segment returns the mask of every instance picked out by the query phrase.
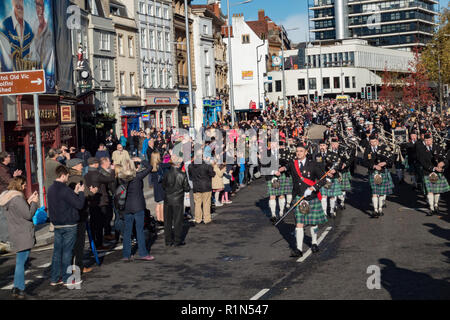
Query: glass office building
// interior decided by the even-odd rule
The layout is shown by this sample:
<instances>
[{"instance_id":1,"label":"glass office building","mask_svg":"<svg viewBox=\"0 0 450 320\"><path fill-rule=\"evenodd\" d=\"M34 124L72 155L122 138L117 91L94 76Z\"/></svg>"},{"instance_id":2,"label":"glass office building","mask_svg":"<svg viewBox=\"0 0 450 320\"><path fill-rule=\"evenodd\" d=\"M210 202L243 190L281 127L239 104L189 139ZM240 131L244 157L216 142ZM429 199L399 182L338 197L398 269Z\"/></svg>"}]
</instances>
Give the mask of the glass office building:
<instances>
[{"instance_id":1,"label":"glass office building","mask_svg":"<svg viewBox=\"0 0 450 320\"><path fill-rule=\"evenodd\" d=\"M437 27L436 20L438 5L438 1L431 0L309 0L309 10L310 30L314 34L313 39L326 42L351 38L359 38L367 40L370 45L388 48L408 50L415 46L423 46L431 40L433 31Z\"/></svg>"}]
</instances>

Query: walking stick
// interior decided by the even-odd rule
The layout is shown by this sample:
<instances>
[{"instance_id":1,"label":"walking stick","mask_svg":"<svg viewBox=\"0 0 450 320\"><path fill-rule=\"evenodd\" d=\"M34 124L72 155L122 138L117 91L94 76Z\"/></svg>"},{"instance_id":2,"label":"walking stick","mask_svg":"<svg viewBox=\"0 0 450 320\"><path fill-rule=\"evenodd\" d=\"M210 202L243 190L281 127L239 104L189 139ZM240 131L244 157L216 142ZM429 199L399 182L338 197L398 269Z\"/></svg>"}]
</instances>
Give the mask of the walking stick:
<instances>
[{"instance_id":1,"label":"walking stick","mask_svg":"<svg viewBox=\"0 0 450 320\"><path fill-rule=\"evenodd\" d=\"M276 222L274 226L277 226L289 213L293 211L298 204L306 197L304 196L302 196L285 214ZM323 175L316 183L316 184L325 178L334 168L334 165L330 170Z\"/></svg>"}]
</instances>

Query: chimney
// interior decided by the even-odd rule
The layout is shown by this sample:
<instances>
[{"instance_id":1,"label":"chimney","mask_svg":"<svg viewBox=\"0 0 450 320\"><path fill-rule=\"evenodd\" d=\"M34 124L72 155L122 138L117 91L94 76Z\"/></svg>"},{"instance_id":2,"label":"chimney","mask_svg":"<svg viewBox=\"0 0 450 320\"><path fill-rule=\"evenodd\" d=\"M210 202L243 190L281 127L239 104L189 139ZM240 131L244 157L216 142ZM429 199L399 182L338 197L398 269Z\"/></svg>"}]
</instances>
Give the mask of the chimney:
<instances>
[{"instance_id":1,"label":"chimney","mask_svg":"<svg viewBox=\"0 0 450 320\"><path fill-rule=\"evenodd\" d=\"M265 17L265 11L262 9L258 11L258 21L264 21Z\"/></svg>"}]
</instances>

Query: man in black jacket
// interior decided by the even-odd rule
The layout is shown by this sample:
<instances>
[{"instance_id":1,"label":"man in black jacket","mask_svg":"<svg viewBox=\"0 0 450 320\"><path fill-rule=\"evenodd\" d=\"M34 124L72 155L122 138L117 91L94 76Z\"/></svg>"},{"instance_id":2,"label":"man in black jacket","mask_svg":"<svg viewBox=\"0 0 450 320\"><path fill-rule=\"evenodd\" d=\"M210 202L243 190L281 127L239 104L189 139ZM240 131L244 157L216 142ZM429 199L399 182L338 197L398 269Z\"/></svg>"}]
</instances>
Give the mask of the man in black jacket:
<instances>
[{"instance_id":1,"label":"man in black jacket","mask_svg":"<svg viewBox=\"0 0 450 320\"><path fill-rule=\"evenodd\" d=\"M195 222L199 225L202 221L206 224L211 223L211 205L212 183L212 178L216 175L211 165L206 163L198 164L190 164L189 171L189 177L192 181L193 185L194 198L195 206Z\"/></svg>"},{"instance_id":2,"label":"man in black jacket","mask_svg":"<svg viewBox=\"0 0 450 320\"><path fill-rule=\"evenodd\" d=\"M83 175L85 175L87 173L88 169L88 159L91 158L91 155L89 151L88 152L84 146L81 146L80 151L81 152L76 153L75 157L82 160L83 162Z\"/></svg>"},{"instance_id":3,"label":"man in black jacket","mask_svg":"<svg viewBox=\"0 0 450 320\"><path fill-rule=\"evenodd\" d=\"M105 218L101 209L101 201L104 196L109 196L106 192L106 185L115 181L114 173L110 173L108 177L100 173L98 169L99 165L99 159L92 157L88 159L88 171L84 178L85 182L88 187L96 187L100 191L94 194L88 191L87 194L88 205L90 217L90 222L95 245L97 250L106 250L107 248L103 246L103 231L105 223ZM104 194L101 193L103 189Z\"/></svg>"},{"instance_id":4,"label":"man in black jacket","mask_svg":"<svg viewBox=\"0 0 450 320\"><path fill-rule=\"evenodd\" d=\"M168 172L163 176L162 186L165 192L164 205L164 216L165 242L166 246L181 246L185 244L182 238L182 233L184 210L184 198L185 192L189 192L190 188L186 173L181 170L181 165L182 159L174 155L171 156L172 166ZM174 234L172 234L172 224L174 229Z\"/></svg>"},{"instance_id":5,"label":"man in black jacket","mask_svg":"<svg viewBox=\"0 0 450 320\"><path fill-rule=\"evenodd\" d=\"M52 260L51 281L51 285L67 284L67 280L71 274L70 267L72 260L72 252L77 236L77 225L79 218L79 211L83 208L85 200L84 191L85 186L78 183L73 190L65 184L68 182L69 174L68 169L63 166L56 167L56 180L49 188L47 197L48 201L49 215L50 221L55 226L54 235L54 247Z\"/></svg>"}]
</instances>

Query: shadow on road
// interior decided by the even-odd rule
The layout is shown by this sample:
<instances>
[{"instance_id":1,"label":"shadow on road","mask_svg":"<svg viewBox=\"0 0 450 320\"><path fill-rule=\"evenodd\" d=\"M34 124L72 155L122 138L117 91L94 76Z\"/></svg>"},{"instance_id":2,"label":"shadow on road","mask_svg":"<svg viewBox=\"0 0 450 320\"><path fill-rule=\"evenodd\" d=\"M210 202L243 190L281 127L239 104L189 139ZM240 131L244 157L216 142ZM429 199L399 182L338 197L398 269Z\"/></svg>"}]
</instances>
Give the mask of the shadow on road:
<instances>
[{"instance_id":1,"label":"shadow on road","mask_svg":"<svg viewBox=\"0 0 450 320\"><path fill-rule=\"evenodd\" d=\"M390 293L392 300L412 300L437 299L441 300L450 298L450 279L439 280L433 278L427 274L413 271L406 269L397 267L393 261L389 259L380 259L379 261L382 266L381 275L381 285Z\"/></svg>"}]
</instances>

